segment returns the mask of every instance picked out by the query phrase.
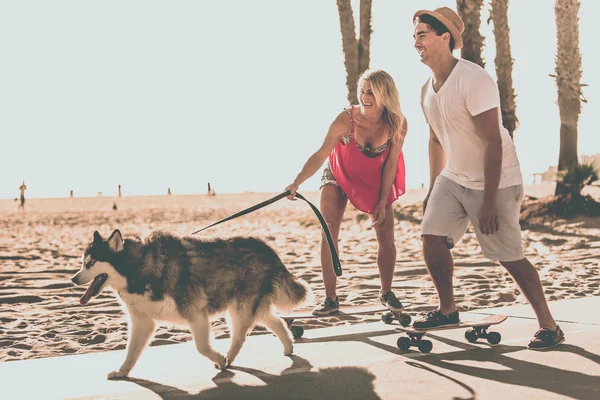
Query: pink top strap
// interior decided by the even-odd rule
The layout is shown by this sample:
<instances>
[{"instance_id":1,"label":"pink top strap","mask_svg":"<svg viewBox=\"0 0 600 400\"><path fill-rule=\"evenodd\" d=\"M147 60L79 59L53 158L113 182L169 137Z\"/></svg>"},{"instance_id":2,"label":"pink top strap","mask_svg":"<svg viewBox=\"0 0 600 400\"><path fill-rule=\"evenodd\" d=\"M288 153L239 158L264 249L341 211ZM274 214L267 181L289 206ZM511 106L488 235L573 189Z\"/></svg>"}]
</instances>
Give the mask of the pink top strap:
<instances>
[{"instance_id":1,"label":"pink top strap","mask_svg":"<svg viewBox=\"0 0 600 400\"><path fill-rule=\"evenodd\" d=\"M353 113L354 105L351 105L349 109L347 108L345 109L348 114L349 114L350 120L350 138L352 138L353 137L354 125Z\"/></svg>"},{"instance_id":2,"label":"pink top strap","mask_svg":"<svg viewBox=\"0 0 600 400\"><path fill-rule=\"evenodd\" d=\"M349 144L352 141L353 137L354 125L354 121L352 113L354 107L353 105L348 108L343 109L349 114L350 120L350 135L348 136L342 135L341 138L342 143L345 145Z\"/></svg>"}]
</instances>

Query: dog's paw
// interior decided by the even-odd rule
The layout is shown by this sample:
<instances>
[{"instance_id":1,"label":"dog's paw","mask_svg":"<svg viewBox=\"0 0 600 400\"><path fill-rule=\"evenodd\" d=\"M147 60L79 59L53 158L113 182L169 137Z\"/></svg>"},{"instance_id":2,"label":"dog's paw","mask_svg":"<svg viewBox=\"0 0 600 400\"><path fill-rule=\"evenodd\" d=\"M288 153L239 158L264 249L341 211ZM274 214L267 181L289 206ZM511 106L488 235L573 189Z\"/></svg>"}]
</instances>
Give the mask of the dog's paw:
<instances>
[{"instance_id":1,"label":"dog's paw","mask_svg":"<svg viewBox=\"0 0 600 400\"><path fill-rule=\"evenodd\" d=\"M117 380L127 378L128 375L129 374L120 370L110 372L107 376L107 379L110 380Z\"/></svg>"},{"instance_id":2,"label":"dog's paw","mask_svg":"<svg viewBox=\"0 0 600 400\"><path fill-rule=\"evenodd\" d=\"M284 354L285 356L289 356L293 354L293 345L289 345L284 347Z\"/></svg>"},{"instance_id":3,"label":"dog's paw","mask_svg":"<svg viewBox=\"0 0 600 400\"><path fill-rule=\"evenodd\" d=\"M229 366L229 362L227 358L219 354L219 358L217 362L214 362L214 366L216 369L220 369L222 370L228 367Z\"/></svg>"}]
</instances>

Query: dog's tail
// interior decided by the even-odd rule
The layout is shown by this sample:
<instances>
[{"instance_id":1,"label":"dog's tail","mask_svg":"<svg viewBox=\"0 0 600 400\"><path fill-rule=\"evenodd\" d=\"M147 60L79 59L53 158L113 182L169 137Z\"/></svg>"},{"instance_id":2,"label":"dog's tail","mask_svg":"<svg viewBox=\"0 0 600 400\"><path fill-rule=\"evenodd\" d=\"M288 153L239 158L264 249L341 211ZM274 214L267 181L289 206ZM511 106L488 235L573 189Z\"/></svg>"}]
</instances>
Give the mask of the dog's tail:
<instances>
[{"instance_id":1,"label":"dog's tail","mask_svg":"<svg viewBox=\"0 0 600 400\"><path fill-rule=\"evenodd\" d=\"M296 308L298 308L312 301L313 297L312 291L307 283L302 279L295 277L285 268L280 275L276 278L274 288L274 296L273 303L278 311L290 311Z\"/></svg>"}]
</instances>

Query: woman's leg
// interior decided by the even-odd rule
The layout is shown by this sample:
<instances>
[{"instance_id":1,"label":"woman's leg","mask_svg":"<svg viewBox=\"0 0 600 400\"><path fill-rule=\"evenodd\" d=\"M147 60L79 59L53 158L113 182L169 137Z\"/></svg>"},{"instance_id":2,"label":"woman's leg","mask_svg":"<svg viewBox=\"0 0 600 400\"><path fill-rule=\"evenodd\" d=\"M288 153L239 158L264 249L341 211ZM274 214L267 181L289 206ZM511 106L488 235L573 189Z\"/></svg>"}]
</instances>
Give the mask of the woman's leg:
<instances>
[{"instance_id":1,"label":"woman's leg","mask_svg":"<svg viewBox=\"0 0 600 400\"><path fill-rule=\"evenodd\" d=\"M347 198L337 186L329 184L322 187L320 202L320 210L327 224L336 249L339 254L338 245L338 241L339 231L347 202ZM322 232L321 251L321 263L326 296L336 301L336 276L334 272L330 249L324 232Z\"/></svg>"},{"instance_id":2,"label":"woman's leg","mask_svg":"<svg viewBox=\"0 0 600 400\"><path fill-rule=\"evenodd\" d=\"M392 207L388 206L386 209L386 213L385 218L382 224L375 228L378 245L377 263L380 275L381 287L381 293L384 294L391 291L392 282L394 273L396 258L396 250L394 238L394 216Z\"/></svg>"}]
</instances>

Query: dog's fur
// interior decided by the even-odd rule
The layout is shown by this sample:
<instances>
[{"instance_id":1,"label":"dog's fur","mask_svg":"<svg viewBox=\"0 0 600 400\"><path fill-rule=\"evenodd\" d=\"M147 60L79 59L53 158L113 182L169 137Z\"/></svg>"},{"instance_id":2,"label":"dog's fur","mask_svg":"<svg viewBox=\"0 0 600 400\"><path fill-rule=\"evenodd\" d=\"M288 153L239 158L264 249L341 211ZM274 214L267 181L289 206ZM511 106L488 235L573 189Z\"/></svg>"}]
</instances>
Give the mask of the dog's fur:
<instances>
[{"instance_id":1,"label":"dog's fur","mask_svg":"<svg viewBox=\"0 0 600 400\"><path fill-rule=\"evenodd\" d=\"M234 361L245 341L248 331L257 323L266 326L282 341L285 356L293 352L292 337L283 320L276 315L274 309L291 310L309 299L310 291L305 282L292 276L273 249L259 239L239 237L207 240L189 236L181 237L166 232L156 231L144 240L133 236L123 237L118 229L106 240L96 231L84 253L81 268L71 279L75 285L91 284L79 302L84 305L107 285L116 291L129 315L129 338L126 358L120 369L109 374L108 379L123 378L127 376L155 331L157 322L167 322L190 327L197 350L212 361L217 368L224 368ZM228 312L230 319L231 345L225 358L210 346L211 317Z\"/></svg>"}]
</instances>

